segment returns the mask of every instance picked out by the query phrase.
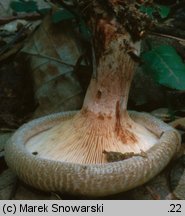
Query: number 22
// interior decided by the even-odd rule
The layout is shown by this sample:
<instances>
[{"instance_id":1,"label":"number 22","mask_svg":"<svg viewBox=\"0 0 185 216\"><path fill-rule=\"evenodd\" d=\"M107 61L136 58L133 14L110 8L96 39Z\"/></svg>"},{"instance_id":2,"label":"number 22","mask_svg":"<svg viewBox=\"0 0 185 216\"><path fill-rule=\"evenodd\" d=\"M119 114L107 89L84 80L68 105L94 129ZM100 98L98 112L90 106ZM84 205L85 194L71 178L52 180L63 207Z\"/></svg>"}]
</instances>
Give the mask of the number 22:
<instances>
[{"instance_id":1,"label":"number 22","mask_svg":"<svg viewBox=\"0 0 185 216\"><path fill-rule=\"evenodd\" d=\"M170 208L171 207L173 208L168 212L181 212L181 204L170 204Z\"/></svg>"}]
</instances>

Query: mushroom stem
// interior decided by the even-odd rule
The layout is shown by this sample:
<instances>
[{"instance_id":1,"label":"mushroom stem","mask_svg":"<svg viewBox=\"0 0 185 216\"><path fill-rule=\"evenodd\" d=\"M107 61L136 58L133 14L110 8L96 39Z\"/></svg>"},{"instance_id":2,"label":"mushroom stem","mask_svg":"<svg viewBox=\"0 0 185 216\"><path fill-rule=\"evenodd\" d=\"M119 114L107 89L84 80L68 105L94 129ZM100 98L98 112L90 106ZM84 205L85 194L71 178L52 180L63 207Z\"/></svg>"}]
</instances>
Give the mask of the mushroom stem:
<instances>
[{"instance_id":1,"label":"mushroom stem","mask_svg":"<svg viewBox=\"0 0 185 216\"><path fill-rule=\"evenodd\" d=\"M111 24L104 21L104 25L101 26L101 31L99 30L98 34L101 34L104 38L109 36L109 40L105 39L106 41L101 54L96 61L97 63L97 77L92 77L89 87L87 91L83 106L83 108L98 114L112 116L116 114L117 106L119 103L121 114L126 113L129 90L135 66L135 62L133 60L129 55L125 42L126 41L131 44L132 43L132 47L135 51L135 52L139 53L139 48L134 45L131 41L128 34L120 34L114 26L114 32L111 28L113 28ZM103 35L107 32L105 31L109 31L109 35ZM112 30L112 36L110 32Z\"/></svg>"},{"instance_id":2,"label":"mushroom stem","mask_svg":"<svg viewBox=\"0 0 185 216\"><path fill-rule=\"evenodd\" d=\"M129 54L129 52L139 53L139 43L133 43L130 34L122 27L120 30L118 23L114 20L100 18L97 22L95 26L94 44L96 56L97 68L96 77L92 77L89 87L87 91L82 109L72 118L61 122L51 129L29 141L27 145L28 150L33 152L37 151L41 156L46 158L85 164L102 163L106 163L107 161L104 151L109 151L125 153L129 152L140 153L141 150L146 151L157 142L157 136L141 125L139 125L130 118L127 112L127 103L129 91L134 69L136 64ZM103 42L98 38L103 38Z\"/></svg>"},{"instance_id":3,"label":"mushroom stem","mask_svg":"<svg viewBox=\"0 0 185 216\"><path fill-rule=\"evenodd\" d=\"M140 48L140 43L138 42L134 44L132 41L130 36L123 27L121 33L118 25L114 20L108 21L110 20L100 19L96 25L94 45L95 49L95 53L98 53L97 58L95 62L97 62L97 77L92 77L89 87L87 91L82 110L82 115L84 110L89 111L93 113L103 119L107 117L115 119L115 131L118 136L125 133L124 125L128 126L127 123L131 121L127 113L127 104L130 86L132 80L134 69L136 65L135 61L131 57L128 52L132 51L139 54ZM104 40L104 44L100 44L100 41L96 38L101 36ZM133 134L129 133L129 135L133 141L137 141ZM101 51L99 50L101 45Z\"/></svg>"}]
</instances>

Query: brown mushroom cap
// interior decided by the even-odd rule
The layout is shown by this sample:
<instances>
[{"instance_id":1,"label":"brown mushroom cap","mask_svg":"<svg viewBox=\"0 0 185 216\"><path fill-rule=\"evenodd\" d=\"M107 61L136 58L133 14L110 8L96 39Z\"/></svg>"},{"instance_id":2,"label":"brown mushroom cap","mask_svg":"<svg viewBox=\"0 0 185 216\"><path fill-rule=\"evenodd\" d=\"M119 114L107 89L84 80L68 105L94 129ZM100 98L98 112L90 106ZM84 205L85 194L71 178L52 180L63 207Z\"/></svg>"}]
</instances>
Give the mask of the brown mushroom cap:
<instances>
[{"instance_id":1,"label":"brown mushroom cap","mask_svg":"<svg viewBox=\"0 0 185 216\"><path fill-rule=\"evenodd\" d=\"M22 126L11 138L5 148L5 158L8 164L17 174L23 181L37 188L47 191L51 191L66 192L74 194L92 196L103 196L122 192L128 190L144 183L160 172L165 167L176 152L180 144L180 138L179 133L170 126L150 115L145 113L129 112L130 118L160 138L154 145L147 150L147 158L138 156L127 159L123 161L99 164L83 164L58 160L53 160L40 156L36 154L32 154L26 146L30 138L36 136L36 135L54 127L60 122L72 118L77 112L68 112L63 113L55 114L34 120Z\"/></svg>"}]
</instances>

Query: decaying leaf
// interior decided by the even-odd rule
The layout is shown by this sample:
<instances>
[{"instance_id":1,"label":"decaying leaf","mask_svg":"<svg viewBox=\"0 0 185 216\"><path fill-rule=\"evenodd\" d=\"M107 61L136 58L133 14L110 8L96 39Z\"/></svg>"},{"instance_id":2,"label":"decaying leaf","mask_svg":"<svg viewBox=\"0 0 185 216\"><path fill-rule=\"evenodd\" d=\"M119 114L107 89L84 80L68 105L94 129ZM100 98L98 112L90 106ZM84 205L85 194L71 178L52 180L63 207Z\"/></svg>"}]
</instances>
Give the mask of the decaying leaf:
<instances>
[{"instance_id":1,"label":"decaying leaf","mask_svg":"<svg viewBox=\"0 0 185 216\"><path fill-rule=\"evenodd\" d=\"M104 150L103 152L106 156L107 161L110 162L120 161L131 158L131 157L138 156L142 157L147 158L147 153L141 150L141 152L139 153L129 152L122 154L124 153L118 152L109 151Z\"/></svg>"},{"instance_id":2,"label":"decaying leaf","mask_svg":"<svg viewBox=\"0 0 185 216\"><path fill-rule=\"evenodd\" d=\"M7 16L12 14L12 11L10 7L9 7L11 0L1 0L0 3L0 12L1 16Z\"/></svg>"},{"instance_id":3,"label":"decaying leaf","mask_svg":"<svg viewBox=\"0 0 185 216\"><path fill-rule=\"evenodd\" d=\"M0 152L4 151L4 147L8 139L11 137L12 133L11 132L5 133L0 132Z\"/></svg>"},{"instance_id":4,"label":"decaying leaf","mask_svg":"<svg viewBox=\"0 0 185 216\"><path fill-rule=\"evenodd\" d=\"M82 52L81 52L79 44L79 40L76 38L73 30L71 21L65 21L57 24L53 24L50 16L45 18L42 24L39 28L33 35L22 51L23 53L27 54L27 55L31 62L30 66L33 74L33 78L35 91L35 95L39 105L38 109L36 111L35 116L44 115L53 112L78 109L82 103L82 99L83 92L81 87L74 73L75 65Z\"/></svg>"},{"instance_id":5,"label":"decaying leaf","mask_svg":"<svg viewBox=\"0 0 185 216\"><path fill-rule=\"evenodd\" d=\"M185 131L185 118L180 118L170 123L169 124L175 128L180 130Z\"/></svg>"},{"instance_id":6,"label":"decaying leaf","mask_svg":"<svg viewBox=\"0 0 185 216\"><path fill-rule=\"evenodd\" d=\"M163 172L158 175L155 177L150 181L144 185L141 186L129 191L128 194L129 197L127 198L134 200L176 200L176 199L175 195L171 192L169 185L169 181L168 176L164 170Z\"/></svg>"},{"instance_id":7,"label":"decaying leaf","mask_svg":"<svg viewBox=\"0 0 185 216\"><path fill-rule=\"evenodd\" d=\"M5 200L10 199L12 192L13 188L14 188L17 177L16 176L10 169L5 170L2 174L1 172L0 179L0 200Z\"/></svg>"},{"instance_id":8,"label":"decaying leaf","mask_svg":"<svg viewBox=\"0 0 185 216\"><path fill-rule=\"evenodd\" d=\"M20 56L20 58L11 58L7 59L12 63L7 64L6 62L1 62L0 67L0 124L0 130L5 129L14 129L19 127L30 115L35 109L35 105L33 93L33 87L30 74L28 65L24 56Z\"/></svg>"},{"instance_id":9,"label":"decaying leaf","mask_svg":"<svg viewBox=\"0 0 185 216\"><path fill-rule=\"evenodd\" d=\"M160 109L153 110L151 113L152 115L156 117L161 119L162 120L166 122L168 122L174 119L175 117L174 118L174 113L172 112L167 108L158 108Z\"/></svg>"},{"instance_id":10,"label":"decaying leaf","mask_svg":"<svg viewBox=\"0 0 185 216\"><path fill-rule=\"evenodd\" d=\"M172 168L170 174L170 185L173 192L175 196L179 199L184 200L185 198L185 154L178 159Z\"/></svg>"}]
</instances>

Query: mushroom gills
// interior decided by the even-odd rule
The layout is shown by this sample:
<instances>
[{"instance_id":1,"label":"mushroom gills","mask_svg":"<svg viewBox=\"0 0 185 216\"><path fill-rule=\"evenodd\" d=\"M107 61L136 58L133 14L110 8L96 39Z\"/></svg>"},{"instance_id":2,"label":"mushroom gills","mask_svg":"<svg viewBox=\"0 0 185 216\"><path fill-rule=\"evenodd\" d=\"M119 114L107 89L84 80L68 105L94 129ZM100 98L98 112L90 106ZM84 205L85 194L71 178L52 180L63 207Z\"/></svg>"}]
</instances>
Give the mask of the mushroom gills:
<instances>
[{"instance_id":1,"label":"mushroom gills","mask_svg":"<svg viewBox=\"0 0 185 216\"><path fill-rule=\"evenodd\" d=\"M145 152L153 146L158 142L159 138L158 136L151 132L143 126L134 121L128 117L126 121L122 118L121 125L121 132L118 133L116 130L116 121L114 117L101 117L94 114L84 115L81 111L72 118L67 119L63 121L55 126L32 137L26 142L25 147L30 153L37 152L36 157L46 158L45 159L77 163L82 164L97 164L108 163L107 158L105 152L119 152L123 154L130 152L136 154L141 153L141 150Z\"/></svg>"}]
</instances>

